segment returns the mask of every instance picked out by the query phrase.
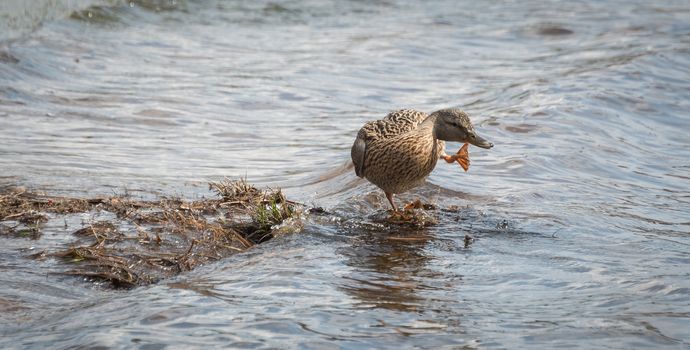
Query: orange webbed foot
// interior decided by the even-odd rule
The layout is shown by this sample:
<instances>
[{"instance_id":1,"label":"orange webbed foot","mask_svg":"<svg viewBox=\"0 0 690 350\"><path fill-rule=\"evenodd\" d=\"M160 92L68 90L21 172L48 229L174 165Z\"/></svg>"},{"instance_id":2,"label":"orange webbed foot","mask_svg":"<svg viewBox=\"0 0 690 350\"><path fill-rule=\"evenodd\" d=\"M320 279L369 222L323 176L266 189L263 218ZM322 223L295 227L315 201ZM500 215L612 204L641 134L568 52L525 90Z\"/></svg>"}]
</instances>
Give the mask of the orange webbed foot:
<instances>
[{"instance_id":1,"label":"orange webbed foot","mask_svg":"<svg viewBox=\"0 0 690 350\"><path fill-rule=\"evenodd\" d=\"M465 143L459 150L455 156L457 161L466 173L467 170L468 171L470 164L469 154L468 149L469 144Z\"/></svg>"},{"instance_id":2,"label":"orange webbed foot","mask_svg":"<svg viewBox=\"0 0 690 350\"><path fill-rule=\"evenodd\" d=\"M462 167L465 172L469 169L470 164L468 148L469 144L465 143L458 151L455 155L445 155L441 157L448 163L456 162Z\"/></svg>"}]
</instances>

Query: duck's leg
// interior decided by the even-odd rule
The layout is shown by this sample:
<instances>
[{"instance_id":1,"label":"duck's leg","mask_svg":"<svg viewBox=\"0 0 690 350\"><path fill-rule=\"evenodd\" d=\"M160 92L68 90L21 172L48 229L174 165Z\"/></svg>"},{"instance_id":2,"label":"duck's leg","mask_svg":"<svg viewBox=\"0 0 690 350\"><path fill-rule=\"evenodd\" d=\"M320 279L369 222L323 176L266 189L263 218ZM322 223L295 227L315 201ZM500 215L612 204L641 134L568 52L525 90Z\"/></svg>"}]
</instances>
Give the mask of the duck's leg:
<instances>
[{"instance_id":1,"label":"duck's leg","mask_svg":"<svg viewBox=\"0 0 690 350\"><path fill-rule=\"evenodd\" d=\"M388 192L385 192L385 194L392 207L394 211L394 212L398 212L398 210L397 206L396 206L393 198L393 194Z\"/></svg>"},{"instance_id":2,"label":"duck's leg","mask_svg":"<svg viewBox=\"0 0 690 350\"><path fill-rule=\"evenodd\" d=\"M469 169L470 163L468 149L468 143L465 143L459 150L456 154L452 155L448 155L444 153L440 156L444 160L449 163L458 162L465 172Z\"/></svg>"},{"instance_id":3,"label":"duck's leg","mask_svg":"<svg viewBox=\"0 0 690 350\"><path fill-rule=\"evenodd\" d=\"M448 163L452 163L456 161L457 157L457 155L449 155L445 153L443 153L440 157L440 158L445 160Z\"/></svg>"}]
</instances>

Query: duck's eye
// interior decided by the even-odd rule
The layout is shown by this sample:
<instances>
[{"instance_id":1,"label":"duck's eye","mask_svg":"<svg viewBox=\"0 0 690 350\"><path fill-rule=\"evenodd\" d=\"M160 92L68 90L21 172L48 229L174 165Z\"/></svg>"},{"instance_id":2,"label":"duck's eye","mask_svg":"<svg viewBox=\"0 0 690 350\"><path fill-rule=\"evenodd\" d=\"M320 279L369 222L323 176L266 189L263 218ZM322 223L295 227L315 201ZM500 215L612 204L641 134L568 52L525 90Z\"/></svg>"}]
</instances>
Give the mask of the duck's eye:
<instances>
[{"instance_id":1,"label":"duck's eye","mask_svg":"<svg viewBox=\"0 0 690 350\"><path fill-rule=\"evenodd\" d=\"M475 139L476 137L476 135L472 133L472 134L469 135L471 139Z\"/></svg>"}]
</instances>

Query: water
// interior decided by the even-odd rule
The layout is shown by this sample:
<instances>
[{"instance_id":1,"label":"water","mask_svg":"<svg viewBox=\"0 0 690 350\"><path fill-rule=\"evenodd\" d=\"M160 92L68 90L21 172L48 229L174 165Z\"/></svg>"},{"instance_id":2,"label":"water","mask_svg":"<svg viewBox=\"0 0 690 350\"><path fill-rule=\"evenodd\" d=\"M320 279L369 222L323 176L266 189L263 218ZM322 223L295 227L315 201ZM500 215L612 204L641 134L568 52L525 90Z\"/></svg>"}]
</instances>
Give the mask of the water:
<instances>
[{"instance_id":1,"label":"water","mask_svg":"<svg viewBox=\"0 0 690 350\"><path fill-rule=\"evenodd\" d=\"M68 241L68 233L92 218L79 216L49 222L42 239L2 238L0 261L0 348L137 347L380 348L396 346L430 348L617 347L687 348L690 344L690 116L690 5L683 1L467 2L443 1L428 3L401 1L337 1L244 2L240 1L73 1L4 2L1 8L0 83L0 185L22 185L52 194L87 195L122 193L203 196L207 180L243 176L260 185L282 186L293 199L325 208L332 214L306 218L303 233L278 238L244 253L159 284L127 291L108 291L59 274L54 261L27 260L27 254ZM355 177L348 164L350 147L359 126L394 109L408 107L429 111L457 105L471 114L479 132L496 145L492 150L470 149L473 164L468 174L441 162L424 187L400 197L402 201L417 198L439 205L438 225L418 230L382 227L374 220L388 205L379 190ZM465 234L475 240L465 248Z\"/></svg>"}]
</instances>

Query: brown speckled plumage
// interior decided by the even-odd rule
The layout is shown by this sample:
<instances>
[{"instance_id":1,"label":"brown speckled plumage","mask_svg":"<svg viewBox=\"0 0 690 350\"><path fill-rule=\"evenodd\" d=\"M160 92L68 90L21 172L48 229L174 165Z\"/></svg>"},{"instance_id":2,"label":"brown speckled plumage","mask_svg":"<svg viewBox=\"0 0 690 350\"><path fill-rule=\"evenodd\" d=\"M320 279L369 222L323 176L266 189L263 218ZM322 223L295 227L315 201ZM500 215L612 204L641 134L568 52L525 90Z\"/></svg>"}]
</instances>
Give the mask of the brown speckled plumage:
<instances>
[{"instance_id":1,"label":"brown speckled plumage","mask_svg":"<svg viewBox=\"0 0 690 350\"><path fill-rule=\"evenodd\" d=\"M392 112L383 119L367 122L359 131L351 150L351 155L357 176L365 178L386 192L394 208L395 206L391 199L391 195L404 192L422 184L434 168L439 158L446 155L444 151L445 144L443 140L475 143L468 139L484 141L480 147L490 148L491 144L476 135L467 115L458 109L445 109L430 114L410 109L405 109Z\"/></svg>"},{"instance_id":2,"label":"brown speckled plumage","mask_svg":"<svg viewBox=\"0 0 690 350\"><path fill-rule=\"evenodd\" d=\"M357 140L363 140L366 146L362 157L355 157L354 153L358 153L353 149L353 159L356 171L360 177L364 177L387 192L394 193L404 192L421 184L435 166L441 151L445 145L443 141L435 142L429 125L423 130L418 129L419 125L428 117L426 113L410 109L391 112L384 119L368 122L358 132Z\"/></svg>"}]
</instances>

